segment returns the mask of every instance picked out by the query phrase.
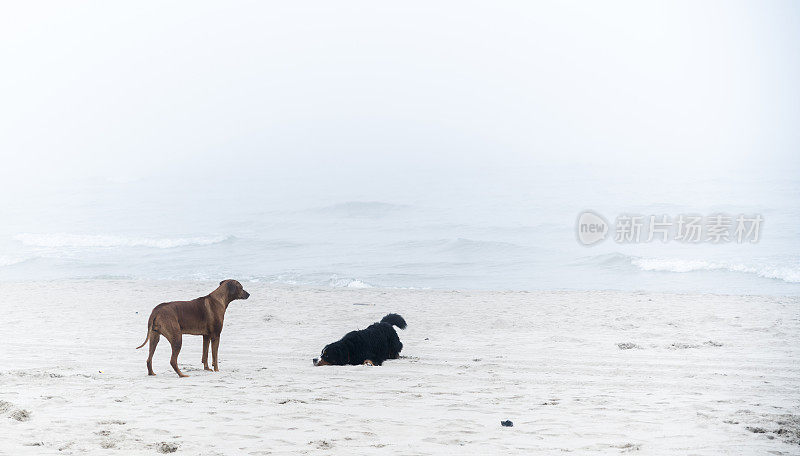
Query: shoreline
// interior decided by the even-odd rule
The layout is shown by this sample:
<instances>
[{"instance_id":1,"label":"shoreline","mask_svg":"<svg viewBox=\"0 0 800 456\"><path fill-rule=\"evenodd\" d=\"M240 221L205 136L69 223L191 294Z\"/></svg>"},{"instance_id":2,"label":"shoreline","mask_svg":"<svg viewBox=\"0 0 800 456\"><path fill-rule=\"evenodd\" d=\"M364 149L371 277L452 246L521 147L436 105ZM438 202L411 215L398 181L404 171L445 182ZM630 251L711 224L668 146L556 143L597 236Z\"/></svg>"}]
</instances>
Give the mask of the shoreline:
<instances>
[{"instance_id":1,"label":"shoreline","mask_svg":"<svg viewBox=\"0 0 800 456\"><path fill-rule=\"evenodd\" d=\"M794 294L770 294L730 293L690 291L650 291L642 289L636 290L611 289L607 288L595 289L568 289L564 288L550 289L492 289L412 287L390 287L372 286L358 287L293 284L246 279L240 282L247 285L263 286L280 290L303 291L335 291L416 292L449 293L520 293L525 294L552 293L573 294L592 293L610 293L685 297L700 296L785 298L800 300L800 289ZM173 284L197 284L209 287L215 287L220 280L206 279L145 279L123 278L57 278L53 279L0 280L0 289L5 285L58 284L83 283L114 284L136 284L149 283L154 285ZM227 276L223 278L237 278Z\"/></svg>"}]
</instances>

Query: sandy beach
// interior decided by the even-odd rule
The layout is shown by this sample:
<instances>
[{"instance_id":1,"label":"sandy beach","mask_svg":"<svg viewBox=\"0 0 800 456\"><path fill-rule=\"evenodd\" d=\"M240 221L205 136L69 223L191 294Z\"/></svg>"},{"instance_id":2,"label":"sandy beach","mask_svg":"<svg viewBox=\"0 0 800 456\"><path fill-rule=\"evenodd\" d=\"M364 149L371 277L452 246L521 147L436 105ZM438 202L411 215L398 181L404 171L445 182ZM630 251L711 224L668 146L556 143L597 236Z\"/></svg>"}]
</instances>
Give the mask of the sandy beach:
<instances>
[{"instance_id":1,"label":"sandy beach","mask_svg":"<svg viewBox=\"0 0 800 456\"><path fill-rule=\"evenodd\" d=\"M189 378L179 379L168 365L169 344L162 340L153 363L157 377L146 376L146 349L134 350L144 339L149 311L160 302L202 296L213 290L216 282L87 281L2 283L3 364L0 373L0 454L191 454L195 455L330 454L611 454L800 454L800 298L776 297L595 292L488 292L358 289L317 289L244 283L252 298L230 304L222 334L219 373L202 371L200 336L185 336L179 364ZM405 347L400 360L388 361L381 367L314 367L311 360L325 344L379 319L388 312L402 313L408 323L407 330L398 332ZM514 427L501 427L500 420L513 420Z\"/></svg>"}]
</instances>

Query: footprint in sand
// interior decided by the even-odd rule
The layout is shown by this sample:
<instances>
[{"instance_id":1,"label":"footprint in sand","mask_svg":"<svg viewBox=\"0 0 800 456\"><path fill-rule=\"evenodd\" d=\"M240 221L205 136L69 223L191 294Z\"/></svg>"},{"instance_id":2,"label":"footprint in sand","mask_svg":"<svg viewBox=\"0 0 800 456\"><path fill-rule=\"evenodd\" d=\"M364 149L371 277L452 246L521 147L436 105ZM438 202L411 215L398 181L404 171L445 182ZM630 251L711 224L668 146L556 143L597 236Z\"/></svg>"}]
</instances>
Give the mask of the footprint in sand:
<instances>
[{"instance_id":1,"label":"footprint in sand","mask_svg":"<svg viewBox=\"0 0 800 456\"><path fill-rule=\"evenodd\" d=\"M673 350L692 349L700 348L700 345L696 344L692 344L679 342L676 342L666 347L669 349Z\"/></svg>"},{"instance_id":2,"label":"footprint in sand","mask_svg":"<svg viewBox=\"0 0 800 456\"><path fill-rule=\"evenodd\" d=\"M625 444L616 445L612 445L612 447L620 449L622 453L629 452L638 451L642 447L638 444L629 443L625 443Z\"/></svg>"},{"instance_id":3,"label":"footprint in sand","mask_svg":"<svg viewBox=\"0 0 800 456\"><path fill-rule=\"evenodd\" d=\"M126 422L121 420L111 419L107 420L101 420L97 422L97 424L102 425L122 425L126 424Z\"/></svg>"},{"instance_id":4,"label":"footprint in sand","mask_svg":"<svg viewBox=\"0 0 800 456\"><path fill-rule=\"evenodd\" d=\"M333 448L333 443L329 442L325 440L315 440L317 441L311 441L307 443L310 445L312 445L316 448L325 450Z\"/></svg>"},{"instance_id":5,"label":"footprint in sand","mask_svg":"<svg viewBox=\"0 0 800 456\"><path fill-rule=\"evenodd\" d=\"M308 402L303 400L297 399L285 399L280 401L279 400L278 404L283 405L290 403L300 403L305 404Z\"/></svg>"},{"instance_id":6,"label":"footprint in sand","mask_svg":"<svg viewBox=\"0 0 800 456\"><path fill-rule=\"evenodd\" d=\"M14 408L14 404L10 402L0 400L0 413L5 413L13 408Z\"/></svg>"},{"instance_id":7,"label":"footprint in sand","mask_svg":"<svg viewBox=\"0 0 800 456\"><path fill-rule=\"evenodd\" d=\"M616 344L620 350L640 349L641 347L634 343L628 342L624 342L622 343L618 343Z\"/></svg>"},{"instance_id":8,"label":"footprint in sand","mask_svg":"<svg viewBox=\"0 0 800 456\"><path fill-rule=\"evenodd\" d=\"M178 444L171 442L160 442L155 444L156 450L160 453L167 454L176 452L180 446Z\"/></svg>"},{"instance_id":9,"label":"footprint in sand","mask_svg":"<svg viewBox=\"0 0 800 456\"><path fill-rule=\"evenodd\" d=\"M21 422L28 421L31 419L31 414L32 413L27 410L23 409L18 409L13 411L9 416L13 419Z\"/></svg>"}]
</instances>

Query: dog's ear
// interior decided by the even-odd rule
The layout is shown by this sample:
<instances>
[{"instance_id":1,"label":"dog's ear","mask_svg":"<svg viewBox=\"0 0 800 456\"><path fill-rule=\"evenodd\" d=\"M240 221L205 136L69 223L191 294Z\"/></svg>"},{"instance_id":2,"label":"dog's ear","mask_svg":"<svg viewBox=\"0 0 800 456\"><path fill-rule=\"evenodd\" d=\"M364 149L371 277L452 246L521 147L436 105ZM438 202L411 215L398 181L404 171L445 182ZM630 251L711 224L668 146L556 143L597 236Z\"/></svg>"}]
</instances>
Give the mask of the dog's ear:
<instances>
[{"instance_id":1,"label":"dog's ear","mask_svg":"<svg viewBox=\"0 0 800 456\"><path fill-rule=\"evenodd\" d=\"M225 281L224 280L220 282L219 285L221 286Z\"/></svg>"},{"instance_id":2,"label":"dog's ear","mask_svg":"<svg viewBox=\"0 0 800 456\"><path fill-rule=\"evenodd\" d=\"M229 281L227 284L227 292L229 296L232 296L238 292L236 285L233 281Z\"/></svg>"}]
</instances>

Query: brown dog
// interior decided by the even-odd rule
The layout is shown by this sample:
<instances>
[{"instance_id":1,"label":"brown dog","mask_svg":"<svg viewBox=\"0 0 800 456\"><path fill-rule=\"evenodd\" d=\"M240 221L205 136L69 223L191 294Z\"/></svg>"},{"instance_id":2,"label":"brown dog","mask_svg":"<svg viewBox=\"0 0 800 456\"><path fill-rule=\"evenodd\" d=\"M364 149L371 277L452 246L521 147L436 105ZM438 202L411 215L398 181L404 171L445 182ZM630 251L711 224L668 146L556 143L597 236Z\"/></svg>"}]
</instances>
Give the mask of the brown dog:
<instances>
[{"instance_id":1,"label":"brown dog","mask_svg":"<svg viewBox=\"0 0 800 456\"><path fill-rule=\"evenodd\" d=\"M238 281L230 279L221 282L218 288L208 295L189 301L178 301L159 304L153 310L148 320L148 331L146 339L137 349L143 347L150 339L149 354L147 361L148 375L156 375L152 368L152 359L161 334L170 342L172 348L171 365L179 377L188 377L178 369L177 358L182 346L182 334L203 335L203 351L202 360L205 370L211 370L208 365L208 351L210 342L213 359L213 370L218 372L218 349L225 312L231 301L239 299L248 299L249 295Z\"/></svg>"}]
</instances>

